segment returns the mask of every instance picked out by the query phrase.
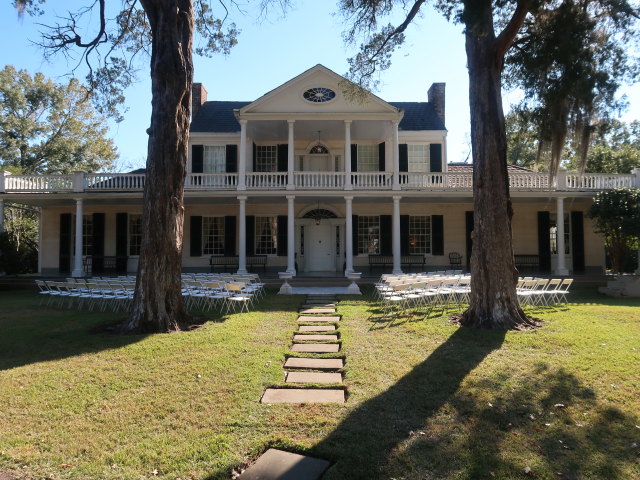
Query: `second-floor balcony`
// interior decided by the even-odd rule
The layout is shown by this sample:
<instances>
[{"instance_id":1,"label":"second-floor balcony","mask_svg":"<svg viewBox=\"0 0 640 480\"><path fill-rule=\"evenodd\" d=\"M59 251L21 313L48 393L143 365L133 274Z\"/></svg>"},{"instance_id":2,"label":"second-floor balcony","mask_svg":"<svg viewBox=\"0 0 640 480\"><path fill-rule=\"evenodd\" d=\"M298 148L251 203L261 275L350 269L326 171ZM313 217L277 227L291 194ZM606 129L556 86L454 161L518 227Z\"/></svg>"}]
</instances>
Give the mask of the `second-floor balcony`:
<instances>
[{"instance_id":1,"label":"second-floor balcony","mask_svg":"<svg viewBox=\"0 0 640 480\"><path fill-rule=\"evenodd\" d=\"M223 191L264 191L268 190L323 191L353 190L358 191L379 191L390 190L436 192L452 191L463 192L472 190L473 182L471 172L420 173L364 172L351 173L339 172L296 172L291 175L285 172L247 173L243 175L235 173L207 173L187 174L185 181L186 192ZM104 192L121 192L142 191L145 183L145 173L83 173L48 175L11 175L0 171L0 193ZM510 173L509 182L511 191L575 191L597 191L625 187L640 188L640 169L631 174L606 174L592 173L584 174L560 172L555 182L551 182L547 173L527 172Z\"/></svg>"}]
</instances>

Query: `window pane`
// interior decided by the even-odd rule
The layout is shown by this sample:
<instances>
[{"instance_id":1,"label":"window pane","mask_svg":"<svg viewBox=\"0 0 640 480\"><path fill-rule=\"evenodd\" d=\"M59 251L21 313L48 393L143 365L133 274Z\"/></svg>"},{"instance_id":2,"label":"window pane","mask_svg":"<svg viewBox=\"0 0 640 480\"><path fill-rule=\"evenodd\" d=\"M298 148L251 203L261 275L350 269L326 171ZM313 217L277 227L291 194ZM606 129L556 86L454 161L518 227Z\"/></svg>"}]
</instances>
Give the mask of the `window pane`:
<instances>
[{"instance_id":1,"label":"window pane","mask_svg":"<svg viewBox=\"0 0 640 480\"><path fill-rule=\"evenodd\" d=\"M226 169L226 146L204 146L203 161L203 169L204 173L225 173Z\"/></svg>"},{"instance_id":2,"label":"window pane","mask_svg":"<svg viewBox=\"0 0 640 480\"><path fill-rule=\"evenodd\" d=\"M357 161L358 171L360 172L379 171L379 149L378 145L357 145Z\"/></svg>"},{"instance_id":3,"label":"window pane","mask_svg":"<svg viewBox=\"0 0 640 480\"><path fill-rule=\"evenodd\" d=\"M431 216L409 216L409 254L427 254L431 253Z\"/></svg>"},{"instance_id":4,"label":"window pane","mask_svg":"<svg viewBox=\"0 0 640 480\"><path fill-rule=\"evenodd\" d=\"M272 255L277 253L277 216L271 216L269 217L255 217L255 250L257 255Z\"/></svg>"},{"instance_id":5,"label":"window pane","mask_svg":"<svg viewBox=\"0 0 640 480\"><path fill-rule=\"evenodd\" d=\"M142 230L141 215L131 214L129 216L129 255L140 255L140 251L142 235Z\"/></svg>"},{"instance_id":6,"label":"window pane","mask_svg":"<svg viewBox=\"0 0 640 480\"><path fill-rule=\"evenodd\" d=\"M203 255L221 255L225 253L224 236L224 217L203 217L202 234Z\"/></svg>"},{"instance_id":7,"label":"window pane","mask_svg":"<svg viewBox=\"0 0 640 480\"><path fill-rule=\"evenodd\" d=\"M256 172L273 172L277 171L277 146L273 145L269 146L256 146Z\"/></svg>"},{"instance_id":8,"label":"window pane","mask_svg":"<svg viewBox=\"0 0 640 480\"><path fill-rule=\"evenodd\" d=\"M550 217L550 246L551 254L558 254L557 245L557 214L551 212ZM565 254L571 254L571 232L570 217L568 213L564 215L564 228L565 250Z\"/></svg>"},{"instance_id":9,"label":"window pane","mask_svg":"<svg viewBox=\"0 0 640 480\"><path fill-rule=\"evenodd\" d=\"M358 254L380 254L380 220L379 216L358 216Z\"/></svg>"},{"instance_id":10,"label":"window pane","mask_svg":"<svg viewBox=\"0 0 640 480\"><path fill-rule=\"evenodd\" d=\"M427 145L413 145L409 144L407 148L408 148L408 172L429 172L429 149Z\"/></svg>"}]
</instances>

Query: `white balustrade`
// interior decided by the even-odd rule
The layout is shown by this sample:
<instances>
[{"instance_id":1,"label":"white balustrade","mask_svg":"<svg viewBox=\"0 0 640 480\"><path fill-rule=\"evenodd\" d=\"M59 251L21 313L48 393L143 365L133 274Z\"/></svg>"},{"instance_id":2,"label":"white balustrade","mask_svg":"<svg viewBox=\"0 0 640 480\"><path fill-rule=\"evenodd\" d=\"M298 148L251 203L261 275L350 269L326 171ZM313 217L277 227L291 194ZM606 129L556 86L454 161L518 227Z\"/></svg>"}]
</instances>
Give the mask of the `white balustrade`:
<instances>
[{"instance_id":1,"label":"white balustrade","mask_svg":"<svg viewBox=\"0 0 640 480\"><path fill-rule=\"evenodd\" d=\"M389 172L360 172L351 174L351 181L353 188L358 190L373 189L389 189L392 187L393 179L393 173Z\"/></svg>"},{"instance_id":2,"label":"white balustrade","mask_svg":"<svg viewBox=\"0 0 640 480\"><path fill-rule=\"evenodd\" d=\"M531 173L511 173L509 176L509 185L511 189L526 190L547 190L549 187L549 177L548 173L541 173L533 172Z\"/></svg>"},{"instance_id":3,"label":"white balustrade","mask_svg":"<svg viewBox=\"0 0 640 480\"><path fill-rule=\"evenodd\" d=\"M55 175L5 175L5 188L6 192L64 192L73 190L73 175L61 174Z\"/></svg>"},{"instance_id":4,"label":"white balustrade","mask_svg":"<svg viewBox=\"0 0 640 480\"><path fill-rule=\"evenodd\" d=\"M85 174L84 188L88 190L141 190L144 188L145 178L145 174L130 174L108 173L99 173L95 174Z\"/></svg>"},{"instance_id":5,"label":"white balustrade","mask_svg":"<svg viewBox=\"0 0 640 480\"><path fill-rule=\"evenodd\" d=\"M631 174L609 174L587 173L582 175L571 173L567 175L567 190L605 190L617 188L634 187L635 175Z\"/></svg>"},{"instance_id":6,"label":"white balustrade","mask_svg":"<svg viewBox=\"0 0 640 480\"><path fill-rule=\"evenodd\" d=\"M294 176L295 186L296 188L305 189L342 189L344 186L345 174L342 172L295 172Z\"/></svg>"},{"instance_id":7,"label":"white balustrade","mask_svg":"<svg viewBox=\"0 0 640 480\"><path fill-rule=\"evenodd\" d=\"M246 185L247 189L270 189L286 188L287 182L287 173L273 172L255 172L246 174Z\"/></svg>"},{"instance_id":8,"label":"white balustrade","mask_svg":"<svg viewBox=\"0 0 640 480\"><path fill-rule=\"evenodd\" d=\"M238 175L235 173L192 173L186 175L185 182L185 189L192 189L206 190L210 189L235 189L237 186L237 179Z\"/></svg>"}]
</instances>

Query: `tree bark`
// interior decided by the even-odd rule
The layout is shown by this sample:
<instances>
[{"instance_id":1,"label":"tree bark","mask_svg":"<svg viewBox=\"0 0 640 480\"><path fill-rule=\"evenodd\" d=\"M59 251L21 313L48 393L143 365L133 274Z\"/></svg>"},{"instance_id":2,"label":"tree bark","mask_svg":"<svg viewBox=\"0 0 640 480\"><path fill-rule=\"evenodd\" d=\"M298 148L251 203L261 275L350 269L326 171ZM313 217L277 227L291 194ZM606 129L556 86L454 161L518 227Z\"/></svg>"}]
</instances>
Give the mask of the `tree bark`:
<instances>
[{"instance_id":1,"label":"tree bark","mask_svg":"<svg viewBox=\"0 0 640 480\"><path fill-rule=\"evenodd\" d=\"M193 78L192 44L193 40L194 16L192 0L140 0L149 20L152 34L151 74L152 86L152 110L149 134L142 218L143 233L132 312L124 326L124 331L149 332L165 332L179 329L189 318L181 293L182 240L183 236L184 208L183 197L187 155L190 118L190 97Z\"/></svg>"},{"instance_id":2,"label":"tree bark","mask_svg":"<svg viewBox=\"0 0 640 480\"><path fill-rule=\"evenodd\" d=\"M493 27L492 0L468 0L465 4L464 18L469 78L469 90L473 163L474 226L472 235L473 247L470 267L472 282L469 308L464 312L460 321L462 325L478 328L499 329L515 329L530 326L531 322L520 308L516 293L516 286L518 275L513 257L511 220L513 212L509 191L507 164L507 146L501 95L501 78L504 54L496 39Z\"/></svg>"}]
</instances>

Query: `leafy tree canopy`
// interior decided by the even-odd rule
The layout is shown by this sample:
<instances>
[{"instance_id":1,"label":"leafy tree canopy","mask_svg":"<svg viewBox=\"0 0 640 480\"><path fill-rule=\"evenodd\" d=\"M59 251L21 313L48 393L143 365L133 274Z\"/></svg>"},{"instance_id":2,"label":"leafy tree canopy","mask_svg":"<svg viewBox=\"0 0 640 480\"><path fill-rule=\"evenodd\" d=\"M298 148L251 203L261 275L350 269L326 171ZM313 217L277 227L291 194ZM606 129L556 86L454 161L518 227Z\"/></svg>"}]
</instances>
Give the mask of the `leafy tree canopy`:
<instances>
[{"instance_id":1,"label":"leafy tree canopy","mask_svg":"<svg viewBox=\"0 0 640 480\"><path fill-rule=\"evenodd\" d=\"M16 173L68 173L75 170L98 171L108 169L117 157L117 151L111 139L106 138L107 128L105 118L97 112L91 104L89 91L74 77L66 84L57 84L40 73L32 76L24 70L18 71L13 66L6 66L0 73L0 168Z\"/></svg>"}]
</instances>

